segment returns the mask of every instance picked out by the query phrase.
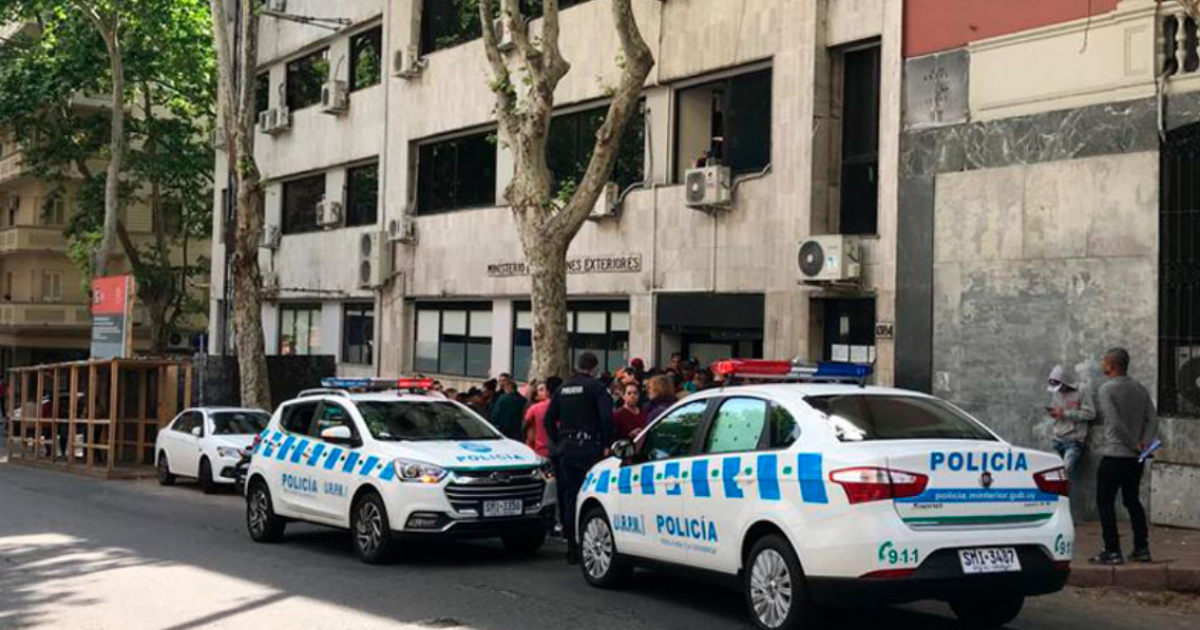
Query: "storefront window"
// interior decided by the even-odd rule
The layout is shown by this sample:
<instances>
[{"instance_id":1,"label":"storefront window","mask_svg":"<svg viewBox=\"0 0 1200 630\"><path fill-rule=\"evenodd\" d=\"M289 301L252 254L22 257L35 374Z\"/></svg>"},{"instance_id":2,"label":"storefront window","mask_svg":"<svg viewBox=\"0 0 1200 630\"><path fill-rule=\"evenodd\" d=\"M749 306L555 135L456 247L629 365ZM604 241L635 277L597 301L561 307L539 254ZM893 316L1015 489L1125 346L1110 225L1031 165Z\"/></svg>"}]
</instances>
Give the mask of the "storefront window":
<instances>
[{"instance_id":1,"label":"storefront window","mask_svg":"<svg viewBox=\"0 0 1200 630\"><path fill-rule=\"evenodd\" d=\"M583 352L590 352L596 355L603 370L611 373L627 364L629 349L629 307L627 302L580 302L569 304L567 324L570 346L570 358L573 366ZM513 353L513 374L516 379L528 379L532 355L532 314L528 302L517 306Z\"/></svg>"},{"instance_id":2,"label":"storefront window","mask_svg":"<svg viewBox=\"0 0 1200 630\"><path fill-rule=\"evenodd\" d=\"M311 355L320 354L321 346L320 334L321 314L321 306L317 304L291 304L280 306L279 355Z\"/></svg>"},{"instance_id":3,"label":"storefront window","mask_svg":"<svg viewBox=\"0 0 1200 630\"><path fill-rule=\"evenodd\" d=\"M448 305L419 305L417 309L414 357L414 368L417 372L485 378L489 375L491 358L491 316L490 305L475 305L452 304Z\"/></svg>"}]
</instances>

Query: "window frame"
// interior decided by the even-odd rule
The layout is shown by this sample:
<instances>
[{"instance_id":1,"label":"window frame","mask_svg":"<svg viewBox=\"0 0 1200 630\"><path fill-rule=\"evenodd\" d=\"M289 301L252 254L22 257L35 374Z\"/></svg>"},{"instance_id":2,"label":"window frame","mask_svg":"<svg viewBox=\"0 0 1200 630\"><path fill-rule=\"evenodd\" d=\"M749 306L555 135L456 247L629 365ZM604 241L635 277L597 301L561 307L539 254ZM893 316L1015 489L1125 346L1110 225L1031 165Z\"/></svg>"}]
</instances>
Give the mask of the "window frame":
<instances>
[{"instance_id":1,"label":"window frame","mask_svg":"<svg viewBox=\"0 0 1200 630\"><path fill-rule=\"evenodd\" d=\"M623 314L628 318L630 314L630 302L621 300L569 300L567 304L568 328L568 350L574 363L576 349L596 353L603 372L609 371L611 359L619 335L624 335L625 355L622 365L628 361L630 352L628 347L630 330L616 331L613 328L614 315ZM577 332L578 324L577 314L581 312L596 312L604 311L606 315L606 348L601 357L595 349L576 348L575 339L577 334L594 334ZM527 330L519 326L520 313L532 313L531 303L526 301L514 302L513 311L514 315L511 332L512 344L512 353L509 370L519 381L528 378L524 371L518 369L516 352L518 336ZM524 344L520 347L532 347Z\"/></svg>"},{"instance_id":2,"label":"window frame","mask_svg":"<svg viewBox=\"0 0 1200 630\"><path fill-rule=\"evenodd\" d=\"M700 442L700 455L710 455L714 456L743 453L750 453L768 450L783 450L781 449L769 449L769 438L770 416L776 404L771 399L761 396L750 394L734 394L726 396L716 397L709 399L716 402L711 405L711 416L704 428L704 434ZM709 442L717 426L717 422L722 408L730 401L752 400L763 404L766 412L762 428L759 433L758 439L753 448L735 451L709 452Z\"/></svg>"},{"instance_id":3,"label":"window frame","mask_svg":"<svg viewBox=\"0 0 1200 630\"><path fill-rule=\"evenodd\" d=\"M574 121L576 125L574 129L575 157L583 158L580 176L585 172L595 141L595 135L582 133L583 129L580 123L592 115L600 115L602 124L611 105L611 100L606 100L599 103L593 102L566 107L553 112L547 136L547 156L552 176L552 193L557 194L560 189L560 175L554 171L553 164L555 160L553 140L557 135L554 128L555 123L562 124L566 121ZM625 142L635 129L635 123L640 123L640 144L635 143L639 150L640 164L638 177L627 182L618 178L615 167L610 179L623 190L628 187L648 180L646 153L646 138L645 97L639 101L637 112L624 129L618 154L618 161L623 157L622 152L630 147Z\"/></svg>"},{"instance_id":4,"label":"window frame","mask_svg":"<svg viewBox=\"0 0 1200 630\"><path fill-rule=\"evenodd\" d=\"M281 234L285 236L322 231L318 215L319 204L327 198L328 173L323 171L316 173L311 173L292 177L281 182L281 201L280 224ZM311 210L312 216L312 223L297 224L297 219L288 219L293 215L289 210L289 200L293 193L289 194L290 186L300 186L303 182L314 183L317 179L321 180L321 195Z\"/></svg>"},{"instance_id":5,"label":"window frame","mask_svg":"<svg viewBox=\"0 0 1200 630\"><path fill-rule=\"evenodd\" d=\"M413 188L413 199L416 210L416 216L430 216L447 213L492 208L496 208L501 201L496 191L496 187L499 180L499 167L497 142L488 138L498 138L498 127L489 126L481 130L477 128L420 140L414 143L412 154L415 158L412 171L416 182ZM433 147L470 140L475 140L482 137L488 146L491 157L491 175L487 198L480 201L458 202L458 189L455 188L454 200L447 206L435 205L432 200L436 192L427 187L434 186L432 156L422 157L425 151L433 151ZM456 182L471 179L460 171L458 158L460 149L456 145L452 180Z\"/></svg>"},{"instance_id":6,"label":"window frame","mask_svg":"<svg viewBox=\"0 0 1200 630\"><path fill-rule=\"evenodd\" d=\"M384 52L383 31L381 23L349 36L349 73L347 83L347 90L352 93L382 84L384 72ZM363 42L369 43L373 41L377 44L376 49L378 56L378 73L373 82L361 85L357 83L358 75L357 71L359 62L356 46Z\"/></svg>"},{"instance_id":7,"label":"window frame","mask_svg":"<svg viewBox=\"0 0 1200 630\"><path fill-rule=\"evenodd\" d=\"M772 138L777 124L774 115L773 107L776 96L774 65L773 60L768 59L719 72L707 74L675 83L672 87L671 100L673 127L671 177L677 184L683 184L683 174L691 168L689 158L682 155L682 117L680 111L683 93L690 90L723 84L729 85L737 79L764 72L769 74L771 90L770 116L767 138L768 142L766 166L772 164L776 148ZM735 170L731 169L731 175L736 176L758 172L759 169ZM722 156L721 165L730 166L730 161L726 156ZM723 108L728 111L728 88Z\"/></svg>"},{"instance_id":8,"label":"window frame","mask_svg":"<svg viewBox=\"0 0 1200 630\"><path fill-rule=\"evenodd\" d=\"M376 319L374 302L347 302L342 305L342 325L341 362L353 365L374 365L374 328ZM349 320L352 315L357 315L365 318L369 312L371 324L369 328L370 339L366 339L364 344L366 356L366 361L356 361L349 358ZM365 327L364 331L369 330Z\"/></svg>"},{"instance_id":9,"label":"window frame","mask_svg":"<svg viewBox=\"0 0 1200 630\"><path fill-rule=\"evenodd\" d=\"M635 456L622 465L636 465L651 462L669 461L704 455L701 451L706 438L716 406L713 402L720 397L709 397L698 399L685 399L670 408L640 433L635 440ZM660 459L650 459L646 450L646 441L657 427L687 407L700 404L704 406L699 423L688 452Z\"/></svg>"},{"instance_id":10,"label":"window frame","mask_svg":"<svg viewBox=\"0 0 1200 630\"><path fill-rule=\"evenodd\" d=\"M376 225L379 221L380 201L379 187L380 183L380 159L375 159L350 165L345 168L344 185L343 183L345 204L343 215L342 227L359 227ZM352 179L355 173L360 173L373 168L375 172L374 206L371 208L370 221L361 220L355 210L357 198L355 188L352 184Z\"/></svg>"},{"instance_id":11,"label":"window frame","mask_svg":"<svg viewBox=\"0 0 1200 630\"><path fill-rule=\"evenodd\" d=\"M270 94L271 86L269 70L259 71L255 76L255 120L261 113L270 109Z\"/></svg>"},{"instance_id":12,"label":"window frame","mask_svg":"<svg viewBox=\"0 0 1200 630\"><path fill-rule=\"evenodd\" d=\"M315 424L317 413L320 408L323 401L300 401L286 406L282 411L279 426L280 430L286 434L308 437L312 437L312 432ZM305 431L301 433L294 431L288 427L287 422L291 415L297 408L312 406Z\"/></svg>"},{"instance_id":13,"label":"window frame","mask_svg":"<svg viewBox=\"0 0 1200 630\"><path fill-rule=\"evenodd\" d=\"M331 52L329 46L325 46L300 55L288 61L285 70L285 102L291 114L321 104L321 89L330 79L331 68L330 63ZM298 72L302 65L311 63L318 58L326 64L325 75L321 81L321 85L317 87L315 99L300 101L299 78ZM306 93L305 97L312 97Z\"/></svg>"},{"instance_id":14,"label":"window frame","mask_svg":"<svg viewBox=\"0 0 1200 630\"><path fill-rule=\"evenodd\" d=\"M835 56L833 66L835 73L832 83L840 92L836 101L842 109L837 112L839 135L836 142L837 160L837 217L838 233L865 236L877 236L879 229L879 182L882 99L882 45L878 37L839 46L830 51ZM874 80L869 98L874 98L873 116L874 122L873 137L868 138L873 145L873 151L847 155L847 105L852 102L847 92L848 81L846 59L848 55L872 53ZM849 208L846 192L849 187L849 171L859 167L873 168L874 195L870 203L870 217L859 217L858 222L867 225L873 224L873 229L857 229L847 232L848 215L861 214L869 208ZM862 127L855 125L854 130Z\"/></svg>"},{"instance_id":15,"label":"window frame","mask_svg":"<svg viewBox=\"0 0 1200 630\"><path fill-rule=\"evenodd\" d=\"M320 427L322 415L327 407L336 407L342 410L346 415L347 422L346 423L350 430L352 439L361 442L362 438L362 432L359 427L359 422L349 407L338 402L325 399L321 399L318 404L313 414L308 436L326 443L320 436L321 431Z\"/></svg>"},{"instance_id":16,"label":"window frame","mask_svg":"<svg viewBox=\"0 0 1200 630\"><path fill-rule=\"evenodd\" d=\"M468 378L487 378L495 344L494 336L487 337L489 364L487 374L471 374L469 369L470 361L469 349L472 344L482 344L483 337L471 337L472 313L487 311L492 318L495 314L492 303L488 302L444 302L424 303L418 302L413 305L414 312L413 325L412 363L414 371L419 373ZM438 313L438 335L437 348L438 352L436 369L432 371L426 370L418 366L418 341L420 333L420 311L434 311ZM462 336L462 342L446 342L444 330L445 314L449 311L456 312L460 311L466 314L466 335L450 335L456 337ZM462 344L463 373L452 371L444 371L442 347L448 343Z\"/></svg>"},{"instance_id":17,"label":"window frame","mask_svg":"<svg viewBox=\"0 0 1200 630\"><path fill-rule=\"evenodd\" d=\"M324 306L319 302L297 302L293 303L279 303L278 311L277 356L315 356L320 354L321 344L317 346L318 353L312 352L311 335L308 352L301 354L294 349L286 354L283 350L285 333L283 323L284 313L288 311L295 313L300 312L306 312L310 314L308 332L314 328L314 321L311 314L316 312L315 328L320 330L320 324ZM293 315L293 333L295 333L295 319ZM293 334L293 339L299 339L297 335Z\"/></svg>"}]
</instances>

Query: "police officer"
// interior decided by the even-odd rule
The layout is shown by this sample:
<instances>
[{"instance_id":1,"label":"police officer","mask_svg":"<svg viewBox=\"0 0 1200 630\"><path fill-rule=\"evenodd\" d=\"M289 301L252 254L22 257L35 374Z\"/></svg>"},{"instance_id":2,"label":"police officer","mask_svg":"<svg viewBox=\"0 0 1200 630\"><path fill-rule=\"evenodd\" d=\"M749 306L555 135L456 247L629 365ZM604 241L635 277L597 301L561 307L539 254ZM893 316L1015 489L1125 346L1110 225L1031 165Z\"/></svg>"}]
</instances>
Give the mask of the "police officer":
<instances>
[{"instance_id":1,"label":"police officer","mask_svg":"<svg viewBox=\"0 0 1200 630\"><path fill-rule=\"evenodd\" d=\"M596 378L599 362L594 354L587 351L578 357L575 374L563 382L549 404L544 421L552 452L559 494L560 518L568 545L567 563L576 564L580 560L575 523L576 500L586 474L594 464L602 459L613 438L612 401L606 387Z\"/></svg>"}]
</instances>

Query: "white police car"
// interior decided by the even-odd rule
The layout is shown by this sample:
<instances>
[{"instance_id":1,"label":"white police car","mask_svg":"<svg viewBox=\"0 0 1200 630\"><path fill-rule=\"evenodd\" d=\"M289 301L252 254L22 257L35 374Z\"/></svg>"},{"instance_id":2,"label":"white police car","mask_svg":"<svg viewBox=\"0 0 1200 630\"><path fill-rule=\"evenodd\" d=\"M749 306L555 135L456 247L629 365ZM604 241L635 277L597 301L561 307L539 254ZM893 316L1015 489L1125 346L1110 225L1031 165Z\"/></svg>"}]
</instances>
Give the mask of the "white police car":
<instances>
[{"instance_id":1,"label":"white police car","mask_svg":"<svg viewBox=\"0 0 1200 630\"><path fill-rule=\"evenodd\" d=\"M773 629L804 626L818 605L945 600L965 623L988 627L1003 625L1018 615L1026 596L1058 592L1067 580L1074 535L1068 500L1069 486L1061 460L1054 455L1012 446L957 408L937 398L904 390L833 383L776 383L728 387L700 392L677 403L632 442L613 445L615 456L598 463L587 475L578 503L583 576L594 586L613 587L628 579L634 564L673 565L738 577L758 627ZM728 377L794 377L799 371L785 361L726 361L714 366ZM824 364L811 379L867 376L869 367Z\"/></svg>"},{"instance_id":2,"label":"white police car","mask_svg":"<svg viewBox=\"0 0 1200 630\"><path fill-rule=\"evenodd\" d=\"M246 482L248 531L255 542L279 541L289 519L350 529L357 553L364 562L379 563L393 558L406 539L499 537L513 551L531 553L542 546L555 509L553 484L547 463L522 443L507 439L471 410L454 401L409 392L428 388L430 381L370 379L328 379L322 383L331 389L310 391L276 409L252 459ZM349 393L349 389L377 389L388 386L399 389L385 392Z\"/></svg>"}]
</instances>

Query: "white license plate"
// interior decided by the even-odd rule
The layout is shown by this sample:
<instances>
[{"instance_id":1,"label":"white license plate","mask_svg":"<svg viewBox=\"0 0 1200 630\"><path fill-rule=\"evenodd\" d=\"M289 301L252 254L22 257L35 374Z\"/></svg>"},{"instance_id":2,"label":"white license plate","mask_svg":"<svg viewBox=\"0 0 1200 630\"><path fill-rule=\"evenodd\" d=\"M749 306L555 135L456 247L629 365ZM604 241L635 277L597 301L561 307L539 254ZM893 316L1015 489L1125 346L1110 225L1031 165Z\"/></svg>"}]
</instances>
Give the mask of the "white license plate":
<instances>
[{"instance_id":1,"label":"white license plate","mask_svg":"<svg viewBox=\"0 0 1200 630\"><path fill-rule=\"evenodd\" d=\"M520 516L523 512L523 501L519 499L513 499L511 500L499 500L485 501L483 504L483 517L499 517Z\"/></svg>"},{"instance_id":2,"label":"white license plate","mask_svg":"<svg viewBox=\"0 0 1200 630\"><path fill-rule=\"evenodd\" d=\"M960 550L959 555L962 568L964 574L974 574L1016 572L1021 570L1019 559L1014 548L983 548L979 549Z\"/></svg>"}]
</instances>

